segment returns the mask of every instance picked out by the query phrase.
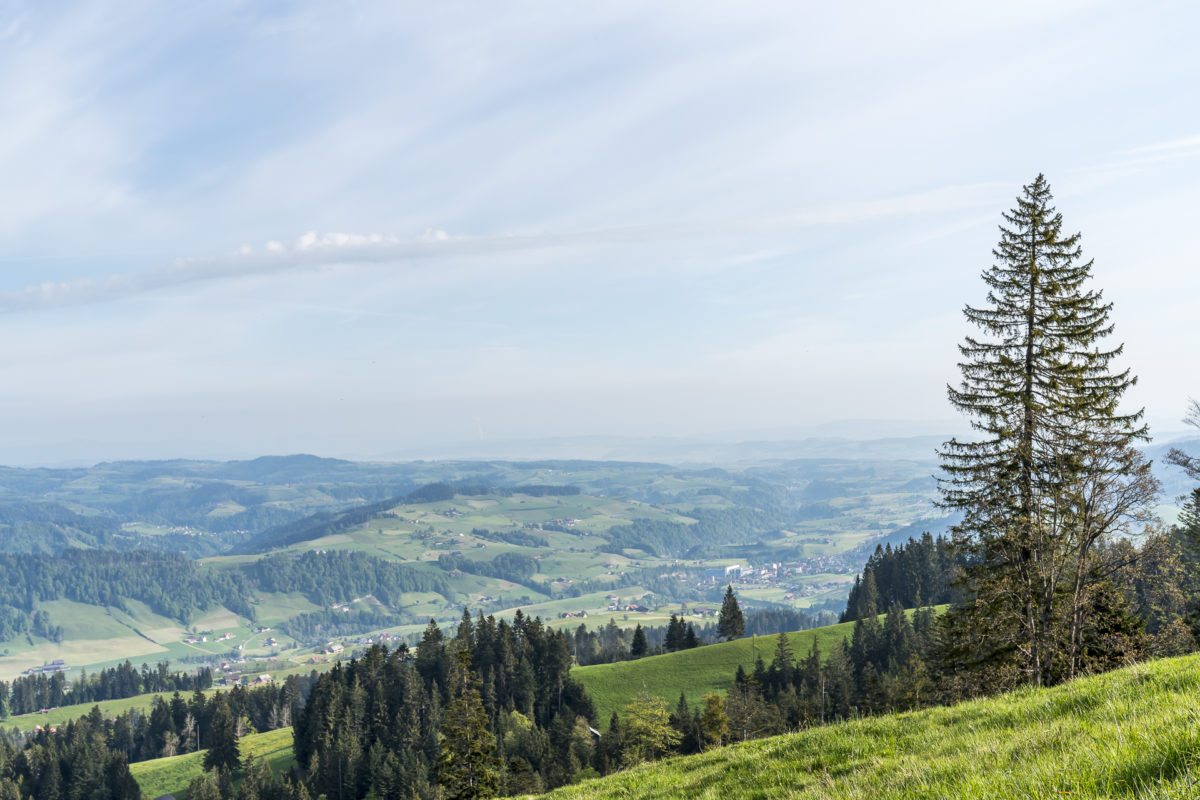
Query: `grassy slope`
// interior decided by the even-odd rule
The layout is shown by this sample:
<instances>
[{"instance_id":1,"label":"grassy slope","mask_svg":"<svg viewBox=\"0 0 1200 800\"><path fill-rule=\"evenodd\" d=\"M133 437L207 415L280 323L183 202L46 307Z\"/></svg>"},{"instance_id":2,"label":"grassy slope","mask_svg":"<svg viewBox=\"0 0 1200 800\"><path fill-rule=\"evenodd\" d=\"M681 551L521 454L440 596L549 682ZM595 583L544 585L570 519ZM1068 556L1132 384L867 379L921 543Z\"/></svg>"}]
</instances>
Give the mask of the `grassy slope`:
<instances>
[{"instance_id":1,"label":"grassy slope","mask_svg":"<svg viewBox=\"0 0 1200 800\"><path fill-rule=\"evenodd\" d=\"M189 754L130 764L131 773L138 782L144 796L153 797L170 794L183 800L190 781L201 774L204 750ZM252 734L238 741L243 759L251 753L258 759L266 758L275 775L290 768L293 762L293 742L292 729L288 727L261 734Z\"/></svg>"},{"instance_id":2,"label":"grassy slope","mask_svg":"<svg viewBox=\"0 0 1200 800\"><path fill-rule=\"evenodd\" d=\"M589 800L649 798L783 798L901 800L956 798L1069 798L1083 800L1106 798L1192 798L1200 796L1200 654L1144 664L1047 690L1028 690L956 706L849 722L715 750L697 756L676 758L559 790L549 796L558 800Z\"/></svg>"},{"instance_id":3,"label":"grassy slope","mask_svg":"<svg viewBox=\"0 0 1200 800\"><path fill-rule=\"evenodd\" d=\"M9 717L0 721L0 725L6 728L15 727L22 731L31 731L37 727L59 727L70 721L87 715L97 705L105 718L115 718L126 711L134 709L147 713L151 710L154 698L159 697L169 700L175 692L156 693L145 693L122 699L98 701L67 705L49 710L45 715L37 712ZM336 662L332 660L314 665L285 665L284 669L270 670L276 681L284 680L288 675L299 674L306 675L312 671L324 672L332 668ZM206 696L222 691L227 691L227 687L219 686L203 691ZM179 692L183 698L190 701L193 692Z\"/></svg>"},{"instance_id":4,"label":"grassy slope","mask_svg":"<svg viewBox=\"0 0 1200 800\"><path fill-rule=\"evenodd\" d=\"M664 698L673 706L682 690L691 706L699 702L704 694L714 692L724 694L729 687L739 664L750 672L760 654L767 666L771 663L777 644L777 636L763 636L710 645L700 648L631 661L574 668L571 674L582 682L596 705L600 725L606 729L613 710L619 711L643 690ZM787 634L794 654L799 658L808 655L815 638L823 655L827 655L841 640L851 634L854 625L845 624Z\"/></svg>"},{"instance_id":5,"label":"grassy slope","mask_svg":"<svg viewBox=\"0 0 1200 800\"><path fill-rule=\"evenodd\" d=\"M4 720L4 727L14 726L23 731L32 730L36 727L58 727L70 721L87 715L95 705L99 707L104 718L114 718L128 710L135 709L148 713L155 697L171 698L173 692L142 694L127 698L69 705L49 710L46 714L34 713L14 716ZM191 699L193 692L180 692L184 699ZM209 689L204 694L211 694L218 689Z\"/></svg>"}]
</instances>

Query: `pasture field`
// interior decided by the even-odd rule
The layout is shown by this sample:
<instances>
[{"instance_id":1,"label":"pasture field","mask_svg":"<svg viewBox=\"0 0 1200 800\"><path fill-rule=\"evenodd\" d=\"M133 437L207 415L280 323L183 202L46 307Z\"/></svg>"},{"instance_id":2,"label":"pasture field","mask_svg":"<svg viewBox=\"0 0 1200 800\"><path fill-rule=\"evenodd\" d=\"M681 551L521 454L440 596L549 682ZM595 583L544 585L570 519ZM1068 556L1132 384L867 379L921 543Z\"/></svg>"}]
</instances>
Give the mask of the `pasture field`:
<instances>
[{"instance_id":1,"label":"pasture field","mask_svg":"<svg viewBox=\"0 0 1200 800\"><path fill-rule=\"evenodd\" d=\"M751 672L759 655L769 666L777 644L777 636L761 636L708 645L698 648L629 661L572 668L571 675L582 682L595 703L600 727L607 730L612 711L619 712L641 692L646 691L665 700L672 709L682 691L691 707L702 703L703 695L709 693L724 694L730 686L739 665ZM853 631L852 622L786 634L794 655L798 658L807 656L815 640L822 654L827 654Z\"/></svg>"},{"instance_id":2,"label":"pasture field","mask_svg":"<svg viewBox=\"0 0 1200 800\"><path fill-rule=\"evenodd\" d=\"M0 679L11 680L21 675L24 670L58 659L64 659L73 669L67 674L68 680L78 676L76 668L85 667L90 670L106 665L115 665L127 659L139 664L143 662L153 663L171 655L168 649L129 631L129 635L95 639L64 640L60 643L34 638L31 646L23 646L22 640L11 640L5 643L5 648L11 648L11 655L0 656Z\"/></svg>"},{"instance_id":3,"label":"pasture field","mask_svg":"<svg viewBox=\"0 0 1200 800\"><path fill-rule=\"evenodd\" d=\"M38 727L59 727L70 721L87 715L98 705L104 718L114 718L127 711L135 709L149 713L153 699L160 696L169 700L173 692L143 694L121 699L66 705L48 710L46 714L34 713L15 716L3 721L6 727L16 727L22 731L31 731ZM204 690L207 696L220 689ZM192 692L182 692L185 698L191 698Z\"/></svg>"},{"instance_id":4,"label":"pasture field","mask_svg":"<svg viewBox=\"0 0 1200 800\"><path fill-rule=\"evenodd\" d=\"M189 782L203 772L204 750L192 753L130 764L130 771L138 783L145 797L158 797L168 793L181 800L186 800ZM288 727L264 733L248 735L239 740L239 749L243 760L251 754L257 759L265 759L276 776L291 768L294 761L292 728Z\"/></svg>"},{"instance_id":5,"label":"pasture field","mask_svg":"<svg viewBox=\"0 0 1200 800\"><path fill-rule=\"evenodd\" d=\"M1195 717L1200 701L1200 654L1145 663L1049 689L1030 689L953 706L849 721L649 764L552 792L544 797L554 800L771 800L943 800L947 798L1114 800L1179 800L1200 796L1200 728Z\"/></svg>"}]
</instances>

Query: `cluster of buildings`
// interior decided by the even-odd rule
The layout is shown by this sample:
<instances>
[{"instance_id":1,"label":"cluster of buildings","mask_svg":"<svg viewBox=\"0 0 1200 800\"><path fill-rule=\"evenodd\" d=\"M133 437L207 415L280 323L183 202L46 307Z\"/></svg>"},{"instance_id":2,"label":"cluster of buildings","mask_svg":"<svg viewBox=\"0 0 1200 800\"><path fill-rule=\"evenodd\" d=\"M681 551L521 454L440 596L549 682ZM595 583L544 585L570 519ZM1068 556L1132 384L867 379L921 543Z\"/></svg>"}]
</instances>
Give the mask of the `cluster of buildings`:
<instances>
[{"instance_id":1,"label":"cluster of buildings","mask_svg":"<svg viewBox=\"0 0 1200 800\"><path fill-rule=\"evenodd\" d=\"M24 674L29 675L63 672L69 671L70 668L63 659L56 659L48 664L44 664L25 669Z\"/></svg>"},{"instance_id":2,"label":"cluster of buildings","mask_svg":"<svg viewBox=\"0 0 1200 800\"><path fill-rule=\"evenodd\" d=\"M242 675L230 672L222 676L222 683L227 686L241 685L244 686L259 686L269 684L273 682L273 677L267 673L262 673L256 676L250 675Z\"/></svg>"},{"instance_id":3,"label":"cluster of buildings","mask_svg":"<svg viewBox=\"0 0 1200 800\"><path fill-rule=\"evenodd\" d=\"M210 638L206 635L190 635L183 640L185 643L190 644L207 643ZM227 641L234 638L235 634L231 632L227 632L215 638L214 641Z\"/></svg>"}]
</instances>

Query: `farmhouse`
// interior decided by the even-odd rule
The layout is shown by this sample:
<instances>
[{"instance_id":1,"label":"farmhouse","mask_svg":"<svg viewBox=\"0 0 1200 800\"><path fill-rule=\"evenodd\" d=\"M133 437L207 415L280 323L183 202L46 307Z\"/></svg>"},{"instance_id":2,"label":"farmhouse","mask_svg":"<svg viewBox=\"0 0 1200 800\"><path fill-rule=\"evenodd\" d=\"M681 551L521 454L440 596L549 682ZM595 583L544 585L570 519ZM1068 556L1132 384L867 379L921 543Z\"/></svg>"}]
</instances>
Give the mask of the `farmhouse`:
<instances>
[{"instance_id":1,"label":"farmhouse","mask_svg":"<svg viewBox=\"0 0 1200 800\"><path fill-rule=\"evenodd\" d=\"M67 672L70 668L63 659L56 659L48 664L32 667L24 671L26 675L33 675L46 673Z\"/></svg>"}]
</instances>

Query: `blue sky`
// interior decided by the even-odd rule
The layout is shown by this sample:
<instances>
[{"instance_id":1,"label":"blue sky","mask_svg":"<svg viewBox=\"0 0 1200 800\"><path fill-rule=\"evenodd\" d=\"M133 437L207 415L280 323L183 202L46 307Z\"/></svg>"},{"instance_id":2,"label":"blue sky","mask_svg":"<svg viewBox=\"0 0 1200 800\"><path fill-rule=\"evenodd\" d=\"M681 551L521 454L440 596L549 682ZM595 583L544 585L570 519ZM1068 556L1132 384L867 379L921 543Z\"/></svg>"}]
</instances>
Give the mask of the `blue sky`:
<instances>
[{"instance_id":1,"label":"blue sky","mask_svg":"<svg viewBox=\"0 0 1200 800\"><path fill-rule=\"evenodd\" d=\"M1192 40L1200 15L1190 3L821 4L593 3L0 3L0 461L27 463L131 457L248 456L277 451L374 458L424 445L563 436L793 436L841 419L897 420L896 432L951 430L957 422L944 397L962 335L961 306L979 301L1000 214L1038 171L1049 177L1068 228L1080 231L1139 384L1129 398L1160 432L1177 430L1188 397L1199 395L1197 301L1200 296L1200 59Z\"/></svg>"}]
</instances>

